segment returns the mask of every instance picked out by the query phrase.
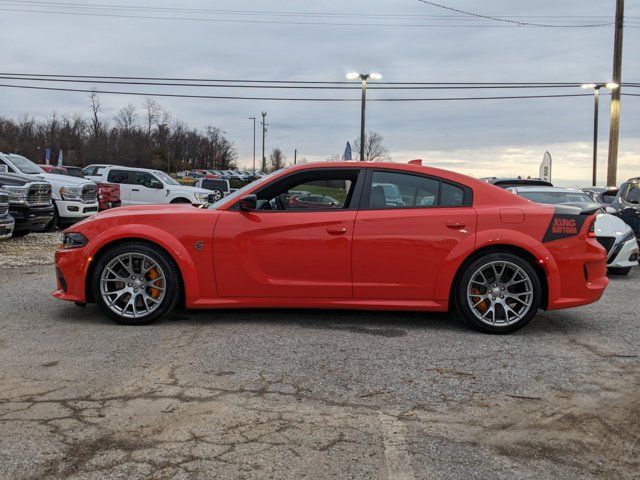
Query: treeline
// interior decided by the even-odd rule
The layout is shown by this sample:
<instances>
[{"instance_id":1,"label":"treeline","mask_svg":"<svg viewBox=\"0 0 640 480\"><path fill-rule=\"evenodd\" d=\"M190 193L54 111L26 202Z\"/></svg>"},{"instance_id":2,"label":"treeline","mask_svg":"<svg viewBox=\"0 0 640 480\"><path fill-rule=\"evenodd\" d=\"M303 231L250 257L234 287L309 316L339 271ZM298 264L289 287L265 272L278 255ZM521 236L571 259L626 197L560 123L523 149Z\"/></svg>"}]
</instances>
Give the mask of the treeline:
<instances>
[{"instance_id":1,"label":"treeline","mask_svg":"<svg viewBox=\"0 0 640 480\"><path fill-rule=\"evenodd\" d=\"M38 163L44 163L46 149L51 148L51 163L57 162L58 152L62 149L65 165L83 166L95 163L106 163L174 171L186 168L232 169L236 166L237 152L232 142L228 140L221 129L211 126L207 127L204 132L191 128L183 121L176 119L155 100L148 98L140 107L130 104L120 109L114 117L108 119L104 114L98 96L93 92L89 97L90 111L88 116L77 114L60 115L54 112L48 119L40 121L30 117L24 117L16 121L0 116L0 151L21 154Z\"/></svg>"}]
</instances>

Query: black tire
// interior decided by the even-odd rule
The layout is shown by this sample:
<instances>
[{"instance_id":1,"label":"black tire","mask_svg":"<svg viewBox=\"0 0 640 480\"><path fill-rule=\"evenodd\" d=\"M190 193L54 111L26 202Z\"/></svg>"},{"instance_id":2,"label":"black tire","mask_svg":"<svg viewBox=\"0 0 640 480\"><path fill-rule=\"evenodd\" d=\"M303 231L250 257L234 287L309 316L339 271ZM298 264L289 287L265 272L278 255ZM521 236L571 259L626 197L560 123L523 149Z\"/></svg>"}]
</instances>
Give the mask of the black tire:
<instances>
[{"instance_id":1,"label":"black tire","mask_svg":"<svg viewBox=\"0 0 640 480\"><path fill-rule=\"evenodd\" d=\"M221 189L215 188L211 190L211 191L214 197L215 201L217 201L223 198L224 197L224 193Z\"/></svg>"},{"instance_id":2,"label":"black tire","mask_svg":"<svg viewBox=\"0 0 640 480\"><path fill-rule=\"evenodd\" d=\"M520 329L530 322L539 309L542 297L542 285L537 273L528 261L514 254L505 252L497 252L484 255L475 259L465 266L462 274L457 282L455 295L457 309L461 316L475 329L486 333L497 334L507 334ZM488 319L484 321L477 316L468 301L467 292L471 287L471 280L479 269L493 262L508 262L519 267L528 278L532 287L531 303L528 310L523 312L523 316L512 323L501 324L497 323L490 324ZM503 314L508 316L503 306L495 310L502 310ZM488 293L487 302L492 302L488 297L492 294ZM512 287L506 287L508 291ZM506 275L503 269L502 274Z\"/></svg>"},{"instance_id":3,"label":"black tire","mask_svg":"<svg viewBox=\"0 0 640 480\"><path fill-rule=\"evenodd\" d=\"M629 274L631 270L631 267L610 267L612 268L608 268L608 273L611 275L621 276L625 276Z\"/></svg>"},{"instance_id":4,"label":"black tire","mask_svg":"<svg viewBox=\"0 0 640 480\"><path fill-rule=\"evenodd\" d=\"M13 235L14 238L20 238L25 236L31 233L31 230L27 230L29 229L25 230L17 230L19 231L14 230Z\"/></svg>"},{"instance_id":5,"label":"black tire","mask_svg":"<svg viewBox=\"0 0 640 480\"><path fill-rule=\"evenodd\" d=\"M59 223L59 217L57 212L57 208L54 204L53 212L53 216L50 222L46 224L42 231L47 233L52 232L55 230Z\"/></svg>"},{"instance_id":6,"label":"black tire","mask_svg":"<svg viewBox=\"0 0 640 480\"><path fill-rule=\"evenodd\" d=\"M108 316L117 322L126 325L142 325L149 324L167 315L177 306L182 294L182 285L179 270L172 258L163 250L155 245L143 242L131 241L116 246L106 251L98 260L93 271L92 284L93 294L97 304ZM139 253L149 257L158 264L164 274L166 281L166 290L165 295L158 307L148 315L141 318L130 318L120 315L108 306L102 296L100 286L100 278L106 266L114 259L120 255L128 253Z\"/></svg>"}]
</instances>

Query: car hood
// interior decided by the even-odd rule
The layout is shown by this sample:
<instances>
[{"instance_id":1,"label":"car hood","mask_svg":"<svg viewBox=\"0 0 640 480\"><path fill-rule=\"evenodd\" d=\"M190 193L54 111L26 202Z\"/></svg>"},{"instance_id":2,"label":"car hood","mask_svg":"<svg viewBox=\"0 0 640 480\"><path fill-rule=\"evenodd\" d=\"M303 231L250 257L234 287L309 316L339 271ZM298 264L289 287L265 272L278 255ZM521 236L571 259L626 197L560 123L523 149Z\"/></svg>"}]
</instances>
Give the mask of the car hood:
<instances>
[{"instance_id":1,"label":"car hood","mask_svg":"<svg viewBox=\"0 0 640 480\"><path fill-rule=\"evenodd\" d=\"M191 194L198 193L209 194L212 192L209 190L205 189L196 187L188 186L184 186L176 187L178 186L173 186L172 188L172 192L177 193L182 192Z\"/></svg>"},{"instance_id":2,"label":"car hood","mask_svg":"<svg viewBox=\"0 0 640 480\"><path fill-rule=\"evenodd\" d=\"M595 225L596 236L606 236L617 237L625 234L632 229L631 227L618 217L607 213L597 214Z\"/></svg>"},{"instance_id":3,"label":"car hood","mask_svg":"<svg viewBox=\"0 0 640 480\"><path fill-rule=\"evenodd\" d=\"M81 186L93 183L89 180L82 178L75 177L64 175L45 173L32 175L34 177L39 178L47 181L51 183L74 186Z\"/></svg>"}]
</instances>

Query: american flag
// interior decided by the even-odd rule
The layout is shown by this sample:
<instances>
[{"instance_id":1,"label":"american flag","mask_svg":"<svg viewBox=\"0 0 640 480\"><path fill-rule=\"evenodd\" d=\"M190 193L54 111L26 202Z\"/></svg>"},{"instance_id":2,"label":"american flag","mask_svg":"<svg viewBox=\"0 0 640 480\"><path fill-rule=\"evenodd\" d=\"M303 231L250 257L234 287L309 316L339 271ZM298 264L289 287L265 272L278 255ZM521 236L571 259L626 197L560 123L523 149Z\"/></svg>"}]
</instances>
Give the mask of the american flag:
<instances>
[{"instance_id":1,"label":"american flag","mask_svg":"<svg viewBox=\"0 0 640 480\"><path fill-rule=\"evenodd\" d=\"M347 141L345 151L343 156L343 160L352 160L352 150L351 145L349 141Z\"/></svg>"}]
</instances>

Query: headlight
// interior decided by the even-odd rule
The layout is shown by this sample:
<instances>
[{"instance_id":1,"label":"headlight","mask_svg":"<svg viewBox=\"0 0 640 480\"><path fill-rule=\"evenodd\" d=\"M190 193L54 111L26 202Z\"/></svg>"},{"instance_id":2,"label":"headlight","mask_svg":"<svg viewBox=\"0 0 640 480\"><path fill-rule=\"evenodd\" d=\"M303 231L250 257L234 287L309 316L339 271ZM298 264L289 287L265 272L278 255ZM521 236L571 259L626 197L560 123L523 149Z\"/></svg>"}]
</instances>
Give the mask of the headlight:
<instances>
[{"instance_id":1,"label":"headlight","mask_svg":"<svg viewBox=\"0 0 640 480\"><path fill-rule=\"evenodd\" d=\"M86 237L80 233L74 232L63 234L62 239L63 248L67 249L80 248L86 245L88 241Z\"/></svg>"},{"instance_id":2,"label":"headlight","mask_svg":"<svg viewBox=\"0 0 640 480\"><path fill-rule=\"evenodd\" d=\"M82 192L82 187L63 186L60 190L60 195L62 199L67 200L80 200Z\"/></svg>"},{"instance_id":3,"label":"headlight","mask_svg":"<svg viewBox=\"0 0 640 480\"><path fill-rule=\"evenodd\" d=\"M628 241L636 238L633 230L629 230L622 238L621 240L622 242L626 242Z\"/></svg>"},{"instance_id":4,"label":"headlight","mask_svg":"<svg viewBox=\"0 0 640 480\"><path fill-rule=\"evenodd\" d=\"M16 186L4 186L3 189L8 193L10 203L26 203L28 195L28 187Z\"/></svg>"},{"instance_id":5,"label":"headlight","mask_svg":"<svg viewBox=\"0 0 640 480\"><path fill-rule=\"evenodd\" d=\"M194 196L198 203L207 203L207 199L209 195L209 193L205 193L197 192L194 195Z\"/></svg>"}]
</instances>

